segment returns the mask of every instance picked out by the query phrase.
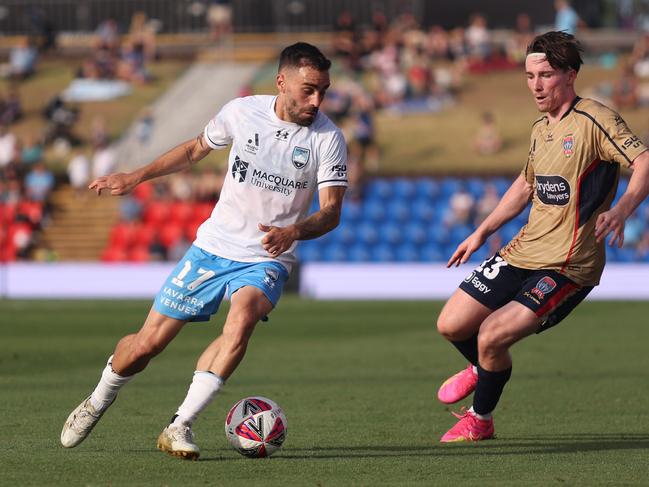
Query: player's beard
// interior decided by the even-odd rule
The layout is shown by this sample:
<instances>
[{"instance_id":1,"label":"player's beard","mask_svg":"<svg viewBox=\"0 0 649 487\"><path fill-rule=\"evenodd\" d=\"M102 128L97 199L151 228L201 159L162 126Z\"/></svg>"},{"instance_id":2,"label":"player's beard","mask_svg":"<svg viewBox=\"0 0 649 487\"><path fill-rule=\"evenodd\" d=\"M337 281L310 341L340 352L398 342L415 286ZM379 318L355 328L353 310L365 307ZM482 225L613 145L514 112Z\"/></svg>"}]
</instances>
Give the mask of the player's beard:
<instances>
[{"instance_id":1,"label":"player's beard","mask_svg":"<svg viewBox=\"0 0 649 487\"><path fill-rule=\"evenodd\" d=\"M305 109L300 109L297 104L296 100L290 100L287 106L287 112L289 116L291 122L303 126L310 126L314 121L317 115L318 109L314 107L310 107ZM313 115L312 115L308 112L313 112Z\"/></svg>"}]
</instances>

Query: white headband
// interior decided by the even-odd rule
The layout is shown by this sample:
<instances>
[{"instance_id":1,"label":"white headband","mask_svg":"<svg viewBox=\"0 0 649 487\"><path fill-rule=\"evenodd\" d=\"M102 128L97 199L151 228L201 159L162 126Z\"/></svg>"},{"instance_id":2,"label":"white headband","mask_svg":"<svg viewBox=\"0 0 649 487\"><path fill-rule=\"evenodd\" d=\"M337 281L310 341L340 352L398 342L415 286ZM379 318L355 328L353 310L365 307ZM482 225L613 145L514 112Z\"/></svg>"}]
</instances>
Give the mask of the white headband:
<instances>
[{"instance_id":1,"label":"white headband","mask_svg":"<svg viewBox=\"0 0 649 487\"><path fill-rule=\"evenodd\" d=\"M546 57L546 54L542 52L532 52L527 55L527 58L534 57Z\"/></svg>"}]
</instances>

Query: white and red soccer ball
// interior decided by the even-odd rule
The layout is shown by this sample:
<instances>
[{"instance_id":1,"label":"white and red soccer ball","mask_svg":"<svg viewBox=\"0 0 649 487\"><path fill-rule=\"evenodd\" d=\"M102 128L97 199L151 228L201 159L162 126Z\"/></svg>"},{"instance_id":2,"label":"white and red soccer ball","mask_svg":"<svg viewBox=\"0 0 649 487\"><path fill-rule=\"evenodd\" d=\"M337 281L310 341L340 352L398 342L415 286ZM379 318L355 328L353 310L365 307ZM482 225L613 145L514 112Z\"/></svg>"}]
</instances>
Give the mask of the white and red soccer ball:
<instances>
[{"instance_id":1,"label":"white and red soccer ball","mask_svg":"<svg viewBox=\"0 0 649 487\"><path fill-rule=\"evenodd\" d=\"M268 457L280 448L285 439L287 431L287 420L281 408L273 401L264 397L247 397L237 402L228 412L225 423L226 436L231 445L241 454L247 457L254 458Z\"/></svg>"}]
</instances>

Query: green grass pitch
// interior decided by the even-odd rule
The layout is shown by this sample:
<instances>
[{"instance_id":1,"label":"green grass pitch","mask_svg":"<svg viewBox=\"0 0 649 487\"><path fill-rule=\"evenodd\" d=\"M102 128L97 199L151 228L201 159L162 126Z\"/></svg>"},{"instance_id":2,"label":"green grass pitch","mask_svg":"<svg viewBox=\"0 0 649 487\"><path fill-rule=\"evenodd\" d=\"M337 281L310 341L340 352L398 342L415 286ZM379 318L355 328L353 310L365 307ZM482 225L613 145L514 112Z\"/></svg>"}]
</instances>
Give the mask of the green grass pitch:
<instances>
[{"instance_id":1,"label":"green grass pitch","mask_svg":"<svg viewBox=\"0 0 649 487\"><path fill-rule=\"evenodd\" d=\"M227 304L209 324L189 325L164 353L126 387L88 439L76 449L66 450L59 445L60 429L69 412L91 391L117 339L138 327L150 304L142 301L84 302L0 301L0 485L72 485L111 486L136 485L312 486L475 485L647 485L649 481L649 303L583 303L561 326L513 347L514 373L495 416L497 440L469 445L440 445L437 439L455 422L447 407L435 401L435 391L442 380L465 365L455 350L434 332L434 321L441 304L421 302L313 302L286 295L272 315L270 323L258 326L243 364L194 427L203 454L199 462L184 462L155 450L156 437L184 397L198 353L219 330ZM253 460L242 457L228 446L222 427L226 412L235 401L250 394L271 397L283 407L288 419L288 436L283 448L271 459Z\"/></svg>"}]
</instances>

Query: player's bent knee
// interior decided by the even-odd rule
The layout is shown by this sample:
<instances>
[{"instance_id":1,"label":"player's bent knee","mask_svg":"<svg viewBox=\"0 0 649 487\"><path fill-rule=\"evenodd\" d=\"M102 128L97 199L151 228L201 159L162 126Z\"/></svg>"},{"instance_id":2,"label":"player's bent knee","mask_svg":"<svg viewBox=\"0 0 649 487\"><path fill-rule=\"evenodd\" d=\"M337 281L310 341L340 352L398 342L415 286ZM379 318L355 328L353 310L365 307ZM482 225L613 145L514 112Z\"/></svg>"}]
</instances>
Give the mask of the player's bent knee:
<instances>
[{"instance_id":1,"label":"player's bent knee","mask_svg":"<svg viewBox=\"0 0 649 487\"><path fill-rule=\"evenodd\" d=\"M505 337L498 331L497 327L485 327L480 330L478 337L478 349L480 357L497 355L508 349L508 346L505 342Z\"/></svg>"},{"instance_id":2,"label":"player's bent knee","mask_svg":"<svg viewBox=\"0 0 649 487\"><path fill-rule=\"evenodd\" d=\"M137 340L133 352L137 360L138 359L150 359L162 352L165 347L165 344L156 342L151 340Z\"/></svg>"}]
</instances>

